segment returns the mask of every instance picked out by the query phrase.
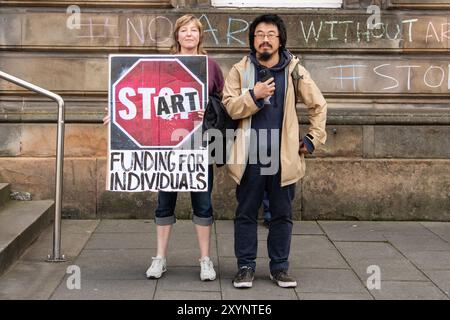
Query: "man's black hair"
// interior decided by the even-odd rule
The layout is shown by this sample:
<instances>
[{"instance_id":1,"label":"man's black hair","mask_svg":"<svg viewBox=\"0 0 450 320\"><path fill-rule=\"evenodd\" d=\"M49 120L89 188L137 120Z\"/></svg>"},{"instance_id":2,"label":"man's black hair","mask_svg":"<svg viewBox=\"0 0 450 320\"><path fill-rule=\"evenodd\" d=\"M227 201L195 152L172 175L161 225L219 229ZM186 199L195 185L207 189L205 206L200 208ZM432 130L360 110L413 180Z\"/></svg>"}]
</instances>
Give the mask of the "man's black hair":
<instances>
[{"instance_id":1,"label":"man's black hair","mask_svg":"<svg viewBox=\"0 0 450 320\"><path fill-rule=\"evenodd\" d=\"M257 17L253 20L249 28L249 42L250 48L252 52L256 52L254 45L254 40L255 36L254 36L257 25L263 22L268 24L272 24L277 26L279 34L280 48L286 48L287 35L286 28L284 22L278 15L274 14L265 14Z\"/></svg>"}]
</instances>

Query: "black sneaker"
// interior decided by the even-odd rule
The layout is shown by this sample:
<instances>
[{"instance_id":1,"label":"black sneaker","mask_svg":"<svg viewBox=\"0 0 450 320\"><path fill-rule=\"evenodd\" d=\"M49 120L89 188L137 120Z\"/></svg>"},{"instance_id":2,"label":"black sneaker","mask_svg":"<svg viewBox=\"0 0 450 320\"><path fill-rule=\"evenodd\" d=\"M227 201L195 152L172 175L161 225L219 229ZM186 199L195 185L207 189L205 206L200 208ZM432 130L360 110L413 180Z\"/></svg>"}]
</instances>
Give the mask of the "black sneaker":
<instances>
[{"instance_id":1,"label":"black sneaker","mask_svg":"<svg viewBox=\"0 0 450 320\"><path fill-rule=\"evenodd\" d=\"M270 279L276 282L278 286L282 287L283 288L293 288L297 286L297 281L290 276L288 274L286 270L278 270L274 272L270 275Z\"/></svg>"},{"instance_id":2,"label":"black sneaker","mask_svg":"<svg viewBox=\"0 0 450 320\"><path fill-rule=\"evenodd\" d=\"M233 284L235 288L251 288L252 286L252 282L254 278L254 273L252 268L245 266L241 267L235 276L233 280Z\"/></svg>"}]
</instances>

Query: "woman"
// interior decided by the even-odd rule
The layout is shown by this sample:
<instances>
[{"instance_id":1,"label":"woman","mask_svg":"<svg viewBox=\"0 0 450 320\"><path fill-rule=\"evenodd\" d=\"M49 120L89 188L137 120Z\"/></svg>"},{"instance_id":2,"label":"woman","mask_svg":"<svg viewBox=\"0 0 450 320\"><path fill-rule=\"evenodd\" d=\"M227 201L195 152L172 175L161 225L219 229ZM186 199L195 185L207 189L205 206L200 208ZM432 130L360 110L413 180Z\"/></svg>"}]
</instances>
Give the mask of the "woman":
<instances>
[{"instance_id":1,"label":"woman","mask_svg":"<svg viewBox=\"0 0 450 320\"><path fill-rule=\"evenodd\" d=\"M209 165L208 171L209 181L209 187L207 192L191 192L191 201L193 209L193 221L196 230L200 251L200 265L201 269L200 276L200 280L213 280L217 277L213 264L209 256L211 228L214 220L211 199L211 195L213 180L213 174L212 165ZM148 279L159 279L167 269L166 259L168 244L172 227L176 220L174 214L177 197L177 192L164 192L160 191L158 194L158 203L155 213L155 220L157 232L157 250L156 257L152 257L152 263L146 273ZM184 15L176 21L173 34L174 43L171 49L172 54L194 55L207 53L202 47L203 37L203 27L200 21L195 17L191 15ZM208 58L208 86L209 94L222 92L224 82L223 75L218 64L210 58Z\"/></svg>"}]
</instances>

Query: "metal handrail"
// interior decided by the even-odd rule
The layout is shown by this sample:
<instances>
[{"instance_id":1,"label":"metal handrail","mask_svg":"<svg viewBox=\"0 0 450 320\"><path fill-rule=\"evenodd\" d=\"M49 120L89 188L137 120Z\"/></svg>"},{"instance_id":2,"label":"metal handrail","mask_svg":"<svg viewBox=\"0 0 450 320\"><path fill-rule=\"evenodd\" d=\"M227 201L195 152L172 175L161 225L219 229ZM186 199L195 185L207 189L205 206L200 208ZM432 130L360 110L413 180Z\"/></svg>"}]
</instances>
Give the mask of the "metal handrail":
<instances>
[{"instance_id":1,"label":"metal handrail","mask_svg":"<svg viewBox=\"0 0 450 320\"><path fill-rule=\"evenodd\" d=\"M46 261L51 262L65 262L65 257L60 253L61 237L61 209L62 205L63 169L64 143L64 128L65 124L64 119L65 104L61 96L21 79L18 78L4 72L0 71L0 78L2 78L17 85L43 95L55 101L58 105L57 135L56 158L56 179L55 202L55 216L53 232L53 249L52 254L48 255Z\"/></svg>"}]
</instances>

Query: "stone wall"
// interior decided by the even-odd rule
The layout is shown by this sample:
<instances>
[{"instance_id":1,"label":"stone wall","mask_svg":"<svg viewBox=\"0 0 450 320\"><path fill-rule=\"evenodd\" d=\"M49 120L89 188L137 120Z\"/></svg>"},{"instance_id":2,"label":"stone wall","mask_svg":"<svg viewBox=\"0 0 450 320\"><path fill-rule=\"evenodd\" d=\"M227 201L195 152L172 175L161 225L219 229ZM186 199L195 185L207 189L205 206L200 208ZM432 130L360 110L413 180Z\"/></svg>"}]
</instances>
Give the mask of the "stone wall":
<instances>
[{"instance_id":1,"label":"stone wall","mask_svg":"<svg viewBox=\"0 0 450 320\"><path fill-rule=\"evenodd\" d=\"M450 220L450 9L450 1L344 1L343 9L275 9L285 20L288 26L288 48L299 56L323 92L329 104L327 144L307 158L307 175L297 186L294 214L296 219ZM170 45L169 38L174 21L183 14L192 13L199 17L205 26L206 49L220 64L224 73L248 51L247 28L252 19L267 10L211 8L207 0L142 0L124 1L106 0L76 1L46 0L40 1L0 0L0 69L61 94L66 102L66 124L63 213L66 218L152 218L157 196L151 193L135 194L105 192L107 131L101 122L107 102L108 72L108 53L167 53ZM0 181L12 183L13 190L30 191L35 199L53 199L54 188L56 123L56 106L51 102L0 79ZM232 219L235 207L234 184L221 169L216 169L213 198L216 217L220 219ZM378 4L382 7L380 29L368 30L366 9L369 4ZM68 29L66 7L74 4L81 7L80 29ZM186 194L179 194L177 216L190 217L190 200ZM303 133L307 128L307 114L305 106L298 104L298 113Z\"/></svg>"}]
</instances>

